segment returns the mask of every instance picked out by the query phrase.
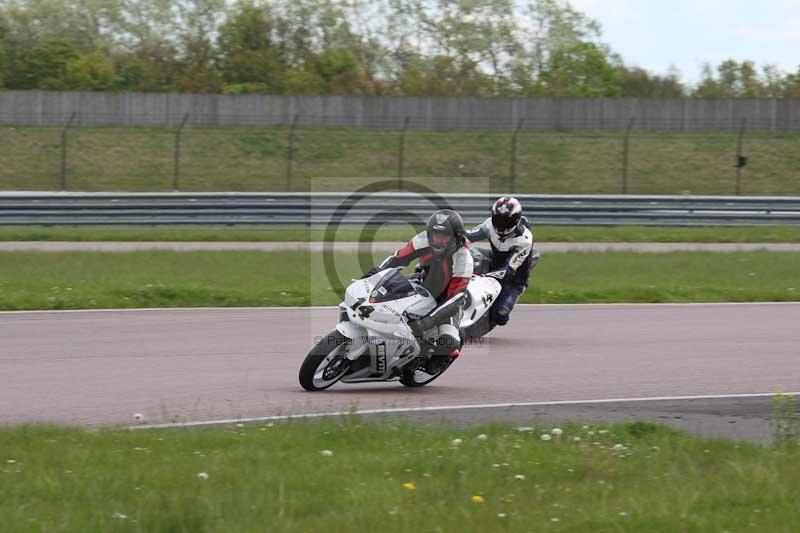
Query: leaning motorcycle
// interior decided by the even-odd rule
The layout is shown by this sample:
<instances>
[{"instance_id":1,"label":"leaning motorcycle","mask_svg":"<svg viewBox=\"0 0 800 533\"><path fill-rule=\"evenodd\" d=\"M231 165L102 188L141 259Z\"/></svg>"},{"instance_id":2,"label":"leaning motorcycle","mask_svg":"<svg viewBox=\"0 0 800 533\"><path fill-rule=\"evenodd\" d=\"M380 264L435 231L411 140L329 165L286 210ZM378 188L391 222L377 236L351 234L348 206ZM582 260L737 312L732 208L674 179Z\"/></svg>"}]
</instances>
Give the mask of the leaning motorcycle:
<instances>
[{"instance_id":1,"label":"leaning motorcycle","mask_svg":"<svg viewBox=\"0 0 800 533\"><path fill-rule=\"evenodd\" d=\"M382 271L364 279L356 280L346 289L344 301L339 305L339 322L335 330L319 339L306 357L300 369L299 382L308 391L323 391L338 382L351 383L398 381L408 387L424 386L439 377L452 363L452 359L432 371L426 364L430 357L413 334L409 322L426 315L436 307L436 300L422 285L418 276L406 277L401 270L392 268ZM501 284L490 275L474 276L467 287L467 297L460 325L462 332L476 324L487 312L501 291Z\"/></svg>"}]
</instances>

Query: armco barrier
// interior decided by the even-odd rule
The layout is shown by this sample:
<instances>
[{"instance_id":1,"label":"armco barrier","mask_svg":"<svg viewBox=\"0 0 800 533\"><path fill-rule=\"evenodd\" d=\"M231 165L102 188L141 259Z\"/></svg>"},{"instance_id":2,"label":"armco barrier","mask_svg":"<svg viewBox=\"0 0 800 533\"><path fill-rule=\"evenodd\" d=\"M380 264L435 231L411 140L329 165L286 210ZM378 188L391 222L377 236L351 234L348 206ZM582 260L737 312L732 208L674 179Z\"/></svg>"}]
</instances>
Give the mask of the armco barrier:
<instances>
[{"instance_id":1,"label":"armco barrier","mask_svg":"<svg viewBox=\"0 0 800 533\"><path fill-rule=\"evenodd\" d=\"M412 193L377 193L369 194L343 193L86 193L4 192L0 195L0 225L35 225L58 226L83 225L274 225L324 226L332 222L359 226L423 221L435 208L452 208L460 212L468 224L478 223L486 217L496 194L446 194L425 196ZM564 225L661 225L684 226L722 225L800 225L800 197L655 196L609 195L517 195L533 224Z\"/></svg>"}]
</instances>

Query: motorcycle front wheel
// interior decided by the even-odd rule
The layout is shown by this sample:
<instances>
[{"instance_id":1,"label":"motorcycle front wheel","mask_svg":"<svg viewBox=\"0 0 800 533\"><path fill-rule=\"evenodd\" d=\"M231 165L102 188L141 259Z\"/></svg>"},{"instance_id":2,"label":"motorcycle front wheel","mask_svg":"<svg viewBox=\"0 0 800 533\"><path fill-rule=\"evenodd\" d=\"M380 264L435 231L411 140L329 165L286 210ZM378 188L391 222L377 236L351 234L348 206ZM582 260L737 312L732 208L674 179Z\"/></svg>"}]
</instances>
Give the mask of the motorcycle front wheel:
<instances>
[{"instance_id":1,"label":"motorcycle front wheel","mask_svg":"<svg viewBox=\"0 0 800 533\"><path fill-rule=\"evenodd\" d=\"M347 372L350 368L350 361L346 356L348 345L348 339L337 330L335 330L324 337L309 352L300 368L299 381L302 387L309 391L318 391L326 389L338 382Z\"/></svg>"}]
</instances>

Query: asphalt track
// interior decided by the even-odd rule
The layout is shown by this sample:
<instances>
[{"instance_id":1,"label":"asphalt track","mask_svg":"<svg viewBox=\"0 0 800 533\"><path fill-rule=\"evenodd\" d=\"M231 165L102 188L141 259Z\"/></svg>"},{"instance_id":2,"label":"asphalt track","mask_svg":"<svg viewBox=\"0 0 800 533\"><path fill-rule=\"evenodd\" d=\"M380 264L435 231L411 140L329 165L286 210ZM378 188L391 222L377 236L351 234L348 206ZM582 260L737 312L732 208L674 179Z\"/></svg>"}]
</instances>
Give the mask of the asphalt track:
<instances>
[{"instance_id":1,"label":"asphalt track","mask_svg":"<svg viewBox=\"0 0 800 533\"><path fill-rule=\"evenodd\" d=\"M265 251L298 250L322 251L325 244L321 242L112 242L9 241L0 243L0 251L126 251L149 250L188 251L215 251L224 250ZM536 244L537 249L542 253L579 251L584 252L626 251L654 253L666 253L680 251L711 251L720 252L773 251L800 251L800 243L614 243L546 242ZM336 242L332 244L337 251L345 252L366 251L370 250L388 252L396 250L402 243L392 242L357 243L353 242Z\"/></svg>"},{"instance_id":2,"label":"asphalt track","mask_svg":"<svg viewBox=\"0 0 800 533\"><path fill-rule=\"evenodd\" d=\"M401 415L427 420L447 419L459 423L494 420L545 424L566 419L591 421L637 419L665 422L697 433L760 441L769 440L772 424L772 399L740 395L800 390L800 304L764 304L524 305L515 310L512 322L479 344L468 346L456 364L436 383L413 391L396 384L338 385L323 393L305 393L297 383L297 369L315 337L333 329L337 312L331 308L208 309L0 313L0 424L47 421L86 425L134 423L133 413L143 413L146 423L177 423L362 410L406 410ZM679 398L712 395L722 398Z\"/></svg>"}]
</instances>

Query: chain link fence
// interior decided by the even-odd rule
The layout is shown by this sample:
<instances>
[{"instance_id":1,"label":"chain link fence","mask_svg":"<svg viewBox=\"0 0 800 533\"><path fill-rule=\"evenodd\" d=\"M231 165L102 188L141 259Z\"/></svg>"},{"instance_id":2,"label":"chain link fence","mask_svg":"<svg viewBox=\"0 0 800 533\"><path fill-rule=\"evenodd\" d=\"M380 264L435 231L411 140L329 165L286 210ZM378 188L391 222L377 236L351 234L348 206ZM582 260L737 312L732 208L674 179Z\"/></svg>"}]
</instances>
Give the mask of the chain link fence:
<instances>
[{"instance_id":1,"label":"chain link fence","mask_svg":"<svg viewBox=\"0 0 800 533\"><path fill-rule=\"evenodd\" d=\"M149 120L147 114L136 118L136 126L102 125L103 115L68 114L38 117L42 125L0 125L0 190L149 191L307 191L324 182L331 190L351 191L378 178L420 180L442 192L485 192L622 194L800 194L800 131L766 132L744 120L721 122L711 131L677 131L667 122L660 131L655 123L634 117L598 131L577 123L566 123L564 129L546 130L533 118L520 119L516 124L489 120L472 123L469 128L420 128L420 118L411 116L355 127L347 116L296 115L288 119L282 116L258 116L250 124L238 117L236 126L218 125L225 117L178 115Z\"/></svg>"}]
</instances>

